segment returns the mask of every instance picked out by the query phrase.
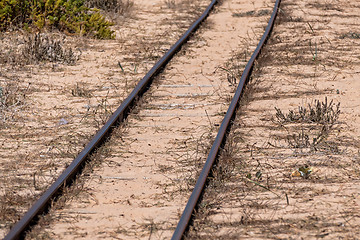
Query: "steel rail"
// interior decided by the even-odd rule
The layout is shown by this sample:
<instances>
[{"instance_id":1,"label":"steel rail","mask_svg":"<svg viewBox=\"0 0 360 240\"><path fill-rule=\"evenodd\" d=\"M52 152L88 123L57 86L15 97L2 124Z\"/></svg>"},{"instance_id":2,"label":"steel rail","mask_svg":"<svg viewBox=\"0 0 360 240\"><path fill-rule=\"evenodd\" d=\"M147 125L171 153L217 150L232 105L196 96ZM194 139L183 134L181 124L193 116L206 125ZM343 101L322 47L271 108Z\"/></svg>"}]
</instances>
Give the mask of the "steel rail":
<instances>
[{"instance_id":1,"label":"steel rail","mask_svg":"<svg viewBox=\"0 0 360 240\"><path fill-rule=\"evenodd\" d=\"M225 143L226 137L229 131L237 109L243 89L250 76L256 59L257 59L273 28L281 0L276 0L271 17L264 33L258 45L247 64L240 79L239 84L225 116L220 127L206 161L190 197L174 232L171 240L178 240L182 239L188 228L194 211L197 205L205 187L207 179L213 166L216 161L221 150Z\"/></svg>"},{"instance_id":2,"label":"steel rail","mask_svg":"<svg viewBox=\"0 0 360 240\"><path fill-rule=\"evenodd\" d=\"M59 177L25 214L11 229L4 239L5 240L21 239L24 238L25 233L37 220L39 215L45 212L49 209L51 202L59 196L63 190L64 186L69 185L72 183L76 175L82 170L84 165L90 154L91 154L103 143L114 128L116 126L127 117L131 109L135 104L138 98L142 96L149 88L154 78L180 49L183 44L186 43L191 35L207 17L217 2L217 0L212 0L209 5L203 13L190 27L181 37L169 50L152 68L137 85L126 99L122 103L100 130L96 134L80 153L64 171Z\"/></svg>"}]
</instances>

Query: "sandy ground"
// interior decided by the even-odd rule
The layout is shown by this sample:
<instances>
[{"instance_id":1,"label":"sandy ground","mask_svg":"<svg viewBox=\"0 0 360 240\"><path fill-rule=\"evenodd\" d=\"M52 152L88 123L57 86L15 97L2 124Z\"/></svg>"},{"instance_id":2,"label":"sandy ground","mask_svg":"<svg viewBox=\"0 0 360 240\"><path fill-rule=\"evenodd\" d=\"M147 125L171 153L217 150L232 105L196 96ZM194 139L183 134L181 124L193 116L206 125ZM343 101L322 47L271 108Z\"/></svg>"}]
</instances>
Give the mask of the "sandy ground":
<instances>
[{"instance_id":1,"label":"sandy ground","mask_svg":"<svg viewBox=\"0 0 360 240\"><path fill-rule=\"evenodd\" d=\"M208 239L212 238L225 239L358 239L360 222L359 149L360 100L358 96L360 73L360 37L359 32L360 6L358 1L345 0L339 1L292 1L282 0L281 13L273 34L260 60L260 65L255 72L226 147L221 159L213 182L211 182L202 202L194 224L189 234L189 239ZM316 112L322 117L312 118L309 114L309 106ZM299 119L299 106L308 111ZM340 104L340 115L336 114L336 104ZM320 101L322 107L316 108L316 100ZM285 116L280 115L275 108L279 109Z\"/></svg>"},{"instance_id":2,"label":"sandy ground","mask_svg":"<svg viewBox=\"0 0 360 240\"><path fill-rule=\"evenodd\" d=\"M238 79L239 75L259 39L268 20L271 7L263 0L250 3L243 1L225 1L217 7L198 32L182 51L172 60L161 75L156 79L155 84L145 96L140 106L129 116L126 125L106 144L106 149L109 153L93 171L90 175L86 176L84 191L67 202L65 207L51 213L52 219L44 229L39 229L31 236L60 239L166 239L171 236L193 186L195 177L205 160L207 151L231 99L236 81L232 76ZM233 14L244 11L254 10L260 13L257 17L238 18ZM234 53L240 50L239 58L234 58ZM230 67L231 63L237 67Z\"/></svg>"},{"instance_id":3,"label":"sandy ground","mask_svg":"<svg viewBox=\"0 0 360 240\"><path fill-rule=\"evenodd\" d=\"M189 26L207 4L207 1L185 1L170 5L160 1L136 1L132 10L125 15L117 17L115 26L116 40L97 40L54 33L48 34L57 39L63 39L63 45L67 48L72 47L79 59L73 66L60 63L42 63L31 65L23 65L16 61L16 50L24 45L23 32L1 33L0 66L0 86L11 91L10 97L15 98L14 105L0 110L0 211L0 237L4 236L11 226L31 205L39 196L56 178L73 159L96 131L129 93L133 87Z\"/></svg>"},{"instance_id":4,"label":"sandy ground","mask_svg":"<svg viewBox=\"0 0 360 240\"><path fill-rule=\"evenodd\" d=\"M332 239L336 238L357 239L359 226L359 145L360 104L358 96L360 68L359 29L359 3L354 0L331 1L325 0L295 2L283 0L281 16L252 80L222 157L213 181L209 186L189 235L189 239L203 238L242 239ZM194 183L194 178L201 167L236 84L237 79L263 31L274 1L230 1L222 1L200 30L157 79L144 100L104 148L92 173L82 177L82 189L69 197L62 209L51 212L50 217L27 238L52 239L134 239L169 238L182 211ZM1 201L0 236L4 235L12 223L17 220L46 187L52 182L128 93L132 87L188 26L209 1L136 1L132 17L117 19L117 39L113 41L98 41L81 38L66 37L65 43L82 53L74 67L61 64L42 64L18 67L8 64L1 64L0 83L6 86L15 81L20 85L20 105L2 112L0 135ZM300 107L316 109L315 100L325 103L335 102L332 107L322 105L322 109L330 110L331 119L310 120L308 114L301 120L288 117L289 109L296 113ZM2 47L17 37L8 34L0 37ZM341 111L337 119L336 106L339 102ZM284 119L276 112L275 107L285 114Z\"/></svg>"}]
</instances>

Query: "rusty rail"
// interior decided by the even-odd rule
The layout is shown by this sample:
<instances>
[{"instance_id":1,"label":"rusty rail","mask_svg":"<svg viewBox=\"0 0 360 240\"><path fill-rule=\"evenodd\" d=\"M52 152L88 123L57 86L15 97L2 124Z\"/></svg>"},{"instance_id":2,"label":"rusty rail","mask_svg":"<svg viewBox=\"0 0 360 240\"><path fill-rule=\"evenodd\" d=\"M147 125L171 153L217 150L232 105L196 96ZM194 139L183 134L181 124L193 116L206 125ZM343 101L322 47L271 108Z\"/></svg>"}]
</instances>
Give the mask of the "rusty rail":
<instances>
[{"instance_id":1,"label":"rusty rail","mask_svg":"<svg viewBox=\"0 0 360 240\"><path fill-rule=\"evenodd\" d=\"M239 84L218 132L216 139L215 139L209 154L202 170L191 195L181 217L175 230L172 237L172 240L177 240L182 239L187 230L192 217L193 212L197 205L205 187L207 179L212 168L218 157L219 153L225 142L227 134L230 129L233 118L234 119L236 110L237 110L244 86L248 80L251 74L253 67L255 61L259 55L271 32L276 18L281 0L276 0L274 8L270 19L267 27L259 43L246 66L240 79Z\"/></svg>"},{"instance_id":2,"label":"rusty rail","mask_svg":"<svg viewBox=\"0 0 360 240\"><path fill-rule=\"evenodd\" d=\"M193 32L195 32L203 20L207 17L214 6L217 2L217 0L212 0L209 5L203 13L190 27L182 36L158 62L153 67L137 85L127 98L122 103L105 124L96 134L80 153L59 177L25 214L12 228L9 233L5 236L4 240L22 239L25 235L25 231L27 231L31 225L35 224L40 214L45 213L49 208L52 201L62 193L64 186L71 185L77 174L81 172L86 161L91 153L101 146L114 128L116 126L127 117L131 109L136 103L137 99L143 95L149 88L154 78L180 49L183 44L187 41Z\"/></svg>"}]
</instances>

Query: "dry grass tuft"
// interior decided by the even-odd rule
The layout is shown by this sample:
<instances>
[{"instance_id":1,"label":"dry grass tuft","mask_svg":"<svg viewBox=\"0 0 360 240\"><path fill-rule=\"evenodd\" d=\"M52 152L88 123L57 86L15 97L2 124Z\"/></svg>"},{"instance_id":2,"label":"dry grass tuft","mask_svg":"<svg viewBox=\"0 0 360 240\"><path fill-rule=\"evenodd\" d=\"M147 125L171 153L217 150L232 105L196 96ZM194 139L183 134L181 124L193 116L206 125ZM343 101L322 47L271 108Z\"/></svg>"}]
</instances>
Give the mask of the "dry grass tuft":
<instances>
[{"instance_id":1,"label":"dry grass tuft","mask_svg":"<svg viewBox=\"0 0 360 240\"><path fill-rule=\"evenodd\" d=\"M308 106L299 106L297 112L293 110L289 110L289 113L284 115L281 110L275 107L276 111L277 111L276 116L278 122L282 124L289 123L298 123L302 122L307 123L317 123L322 124L328 128L332 127L339 118L340 110L340 103L335 105L332 99L329 104L325 96L325 101L321 103L318 99L312 104L308 104Z\"/></svg>"},{"instance_id":2,"label":"dry grass tuft","mask_svg":"<svg viewBox=\"0 0 360 240\"><path fill-rule=\"evenodd\" d=\"M338 147L332 142L327 142L327 140L330 136L334 128L338 124L338 120L340 113L340 103L336 104L335 105L332 99L329 103L325 96L325 100L321 102L317 100L307 106L299 106L297 110L291 110L285 115L280 109L275 107L276 111L275 118L276 118L275 122L286 131L286 137L288 144L291 148L300 149L308 148L312 151L317 151L319 150L335 152L339 152ZM281 134L277 136L281 139Z\"/></svg>"},{"instance_id":3,"label":"dry grass tuft","mask_svg":"<svg viewBox=\"0 0 360 240\"><path fill-rule=\"evenodd\" d=\"M338 5L340 4L331 0L325 3L319 1L315 1L307 5L314 8L327 11L336 11L341 12L342 10Z\"/></svg>"},{"instance_id":4,"label":"dry grass tuft","mask_svg":"<svg viewBox=\"0 0 360 240\"><path fill-rule=\"evenodd\" d=\"M38 33L33 35L30 35L24 38L24 46L22 50L22 54L24 58L28 64L32 64L40 62L57 62L72 65L78 60L80 54L75 54L71 48L67 48L67 49L63 47L63 41L55 39L50 35L42 33Z\"/></svg>"},{"instance_id":5,"label":"dry grass tuft","mask_svg":"<svg viewBox=\"0 0 360 240\"><path fill-rule=\"evenodd\" d=\"M235 17L247 17L251 16L255 17L266 16L272 13L270 12L272 11L265 9L257 11L250 11L238 13L233 13L232 16Z\"/></svg>"},{"instance_id":6,"label":"dry grass tuft","mask_svg":"<svg viewBox=\"0 0 360 240\"><path fill-rule=\"evenodd\" d=\"M0 64L8 64L14 67L20 67L25 65L42 63L47 62L60 63L68 65L74 65L81 55L81 51L74 52L72 48L65 47L64 38L58 38L55 34L39 33L34 34L20 34L20 36L11 36L8 38L3 39L0 49Z\"/></svg>"},{"instance_id":7,"label":"dry grass tuft","mask_svg":"<svg viewBox=\"0 0 360 240\"><path fill-rule=\"evenodd\" d=\"M115 15L115 14L124 16L125 15L129 15L132 11L134 7L134 2L130 0L109 0L105 1L101 0L86 0L85 3L87 7L92 8L97 8L102 10L111 15Z\"/></svg>"},{"instance_id":8,"label":"dry grass tuft","mask_svg":"<svg viewBox=\"0 0 360 240\"><path fill-rule=\"evenodd\" d=\"M343 34L338 38L342 39L346 38L355 39L360 39L360 32L351 32L353 31L346 33Z\"/></svg>"},{"instance_id":9,"label":"dry grass tuft","mask_svg":"<svg viewBox=\"0 0 360 240\"><path fill-rule=\"evenodd\" d=\"M3 80L0 79L0 127L10 121L14 120L16 115L20 111L25 107L26 101L26 96L30 91L30 85L24 86L21 84L19 78L15 76L8 77L3 75Z\"/></svg>"},{"instance_id":10,"label":"dry grass tuft","mask_svg":"<svg viewBox=\"0 0 360 240\"><path fill-rule=\"evenodd\" d=\"M72 96L77 97L84 97L88 98L92 96L91 90L89 90L86 84L82 82L77 82L75 86L71 89L71 92Z\"/></svg>"}]
</instances>

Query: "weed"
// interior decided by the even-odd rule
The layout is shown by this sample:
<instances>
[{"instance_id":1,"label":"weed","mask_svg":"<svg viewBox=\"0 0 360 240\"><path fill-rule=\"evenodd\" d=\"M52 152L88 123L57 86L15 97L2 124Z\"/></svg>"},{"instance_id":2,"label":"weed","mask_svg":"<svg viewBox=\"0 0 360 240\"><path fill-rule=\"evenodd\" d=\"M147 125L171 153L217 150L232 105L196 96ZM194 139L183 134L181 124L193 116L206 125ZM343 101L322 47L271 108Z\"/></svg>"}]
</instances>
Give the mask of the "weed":
<instances>
[{"instance_id":1,"label":"weed","mask_svg":"<svg viewBox=\"0 0 360 240\"><path fill-rule=\"evenodd\" d=\"M322 3L319 1L314 1L309 4L308 5L314 8L328 11L330 10L334 11L338 11L340 12L343 10L338 6L339 5L334 3L328 2Z\"/></svg>"},{"instance_id":2,"label":"weed","mask_svg":"<svg viewBox=\"0 0 360 240\"><path fill-rule=\"evenodd\" d=\"M176 1L174 0L166 0L165 3L167 7L171 9L175 9L176 7Z\"/></svg>"},{"instance_id":3,"label":"weed","mask_svg":"<svg viewBox=\"0 0 360 240\"><path fill-rule=\"evenodd\" d=\"M24 39L25 44L22 50L22 54L24 58L29 64L34 63L47 61L52 62L59 62L67 64L72 65L79 59L80 54L75 54L71 48L65 49L61 40L57 40L50 36L42 33L38 33L34 35L30 35Z\"/></svg>"},{"instance_id":4,"label":"weed","mask_svg":"<svg viewBox=\"0 0 360 240\"><path fill-rule=\"evenodd\" d=\"M350 32L342 34L339 38L342 39L346 38L355 39L360 39L360 33L352 32L350 30Z\"/></svg>"},{"instance_id":5,"label":"weed","mask_svg":"<svg viewBox=\"0 0 360 240\"><path fill-rule=\"evenodd\" d=\"M109 95L109 91L108 91L105 97L99 100L98 103L93 111L95 126L99 129L105 124L108 119L112 114L112 112L108 99Z\"/></svg>"},{"instance_id":6,"label":"weed","mask_svg":"<svg viewBox=\"0 0 360 240\"><path fill-rule=\"evenodd\" d=\"M262 9L264 10L260 10L256 12L257 11L251 11L239 13L233 13L232 16L235 17L246 17L253 16L257 17L269 15L271 14L271 11L266 9Z\"/></svg>"},{"instance_id":7,"label":"weed","mask_svg":"<svg viewBox=\"0 0 360 240\"><path fill-rule=\"evenodd\" d=\"M134 4L132 1L128 0L122 1L124 0L109 0L105 1L101 0L86 0L85 3L86 6L90 8L96 8L109 12L111 12L119 14L123 14L129 11L134 5Z\"/></svg>"},{"instance_id":8,"label":"weed","mask_svg":"<svg viewBox=\"0 0 360 240\"><path fill-rule=\"evenodd\" d=\"M233 13L232 16L235 17L241 17L250 16L254 16L255 15L255 11L247 11L249 12L239 13Z\"/></svg>"},{"instance_id":9,"label":"weed","mask_svg":"<svg viewBox=\"0 0 360 240\"><path fill-rule=\"evenodd\" d=\"M329 126L331 127L338 119L340 112L340 103L336 104L335 105L332 99L328 104L327 97L325 97L325 101L321 103L318 99L312 104L308 104L308 106L299 106L297 111L289 110L289 114L283 114L281 110L275 107L276 113L276 117L279 123L283 124L286 123L304 122L305 123L318 123Z\"/></svg>"},{"instance_id":10,"label":"weed","mask_svg":"<svg viewBox=\"0 0 360 240\"><path fill-rule=\"evenodd\" d=\"M193 11L196 12L196 8L198 7L198 0L194 1L188 0L165 0L164 2L167 7L168 8L174 10L181 11L179 12L185 11L183 10L189 11L189 7L195 10ZM195 6L193 5L194 3L195 5Z\"/></svg>"},{"instance_id":11,"label":"weed","mask_svg":"<svg viewBox=\"0 0 360 240\"><path fill-rule=\"evenodd\" d=\"M243 53L238 53L231 57L231 59L225 63L225 67L220 67L218 68L225 71L227 76L226 77L229 84L229 86L231 86L235 89L237 86L237 84L240 79L242 74L242 70L243 70L250 56L248 53L249 42L245 40L243 40L243 44L245 45L245 49Z\"/></svg>"},{"instance_id":12,"label":"weed","mask_svg":"<svg viewBox=\"0 0 360 240\"><path fill-rule=\"evenodd\" d=\"M0 64L8 64L13 67L21 67L25 65L41 63L47 62L60 63L68 65L74 65L80 57L82 51L75 51L70 47L66 47L65 44L64 38L60 38L53 34L39 33L34 34L26 34L14 37L10 37L6 40L3 40L0 44L1 45L0 52Z\"/></svg>"},{"instance_id":13,"label":"weed","mask_svg":"<svg viewBox=\"0 0 360 240\"><path fill-rule=\"evenodd\" d=\"M318 55L318 51L317 42L315 42L314 51L313 51L311 43L311 39L309 43L310 47L310 51L313 57L312 59L313 61L317 60Z\"/></svg>"},{"instance_id":14,"label":"weed","mask_svg":"<svg viewBox=\"0 0 360 240\"><path fill-rule=\"evenodd\" d=\"M16 84L12 82L5 82L5 86L4 87L0 87L0 106L3 108L10 108L15 107L23 103L25 98L25 94L26 90L25 91L21 91L19 86Z\"/></svg>"},{"instance_id":15,"label":"weed","mask_svg":"<svg viewBox=\"0 0 360 240\"><path fill-rule=\"evenodd\" d=\"M86 88L86 84L82 82L77 82L73 89L71 89L72 96L79 97L91 97L91 95L92 95L90 90Z\"/></svg>"},{"instance_id":16,"label":"weed","mask_svg":"<svg viewBox=\"0 0 360 240\"><path fill-rule=\"evenodd\" d=\"M0 123L5 123L10 120L12 120L18 111L25 106L26 94L29 92L30 84L26 87L19 85L19 80L15 77L10 78L5 76L5 81L0 82Z\"/></svg>"},{"instance_id":17,"label":"weed","mask_svg":"<svg viewBox=\"0 0 360 240\"><path fill-rule=\"evenodd\" d=\"M326 141L332 129L338 120L340 112L340 103L336 104L331 100L328 104L327 98L325 98L325 101L321 102L319 100L315 100L313 104L308 104L308 106L299 106L297 111L291 110L286 114L285 114L279 109L275 107L276 113L275 115L277 123L286 129L288 133L286 138L289 146L296 149L310 148L312 150L317 151L320 149L338 152L338 149L330 144L327 144Z\"/></svg>"},{"instance_id":18,"label":"weed","mask_svg":"<svg viewBox=\"0 0 360 240\"><path fill-rule=\"evenodd\" d=\"M230 86L236 87L237 85L237 77L239 78L241 75L236 74L232 72L232 71L222 67L219 67L223 70L226 71L227 75L227 81L228 81Z\"/></svg>"},{"instance_id":19,"label":"weed","mask_svg":"<svg viewBox=\"0 0 360 240\"><path fill-rule=\"evenodd\" d=\"M292 148L306 148L311 146L309 134L305 132L302 128L300 132L291 134L287 136L287 140L289 144ZM314 142L315 144L315 141Z\"/></svg>"}]
</instances>

